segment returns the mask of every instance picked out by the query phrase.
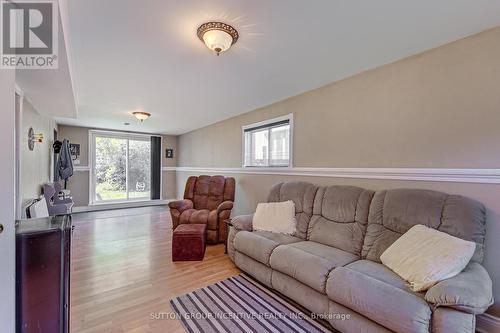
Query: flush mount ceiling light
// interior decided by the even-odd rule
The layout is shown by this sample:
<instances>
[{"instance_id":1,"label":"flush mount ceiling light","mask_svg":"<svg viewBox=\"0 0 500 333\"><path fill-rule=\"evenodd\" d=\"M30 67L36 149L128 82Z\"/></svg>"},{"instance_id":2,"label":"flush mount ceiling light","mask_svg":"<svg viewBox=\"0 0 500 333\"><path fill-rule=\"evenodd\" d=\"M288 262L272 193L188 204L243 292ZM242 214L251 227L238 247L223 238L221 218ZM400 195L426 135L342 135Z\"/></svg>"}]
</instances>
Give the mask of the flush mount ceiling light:
<instances>
[{"instance_id":1,"label":"flush mount ceiling light","mask_svg":"<svg viewBox=\"0 0 500 333\"><path fill-rule=\"evenodd\" d=\"M151 115L150 113L139 111L137 111L132 113L135 117L137 119L141 121L142 123L145 119L146 121Z\"/></svg>"},{"instance_id":2,"label":"flush mount ceiling light","mask_svg":"<svg viewBox=\"0 0 500 333\"><path fill-rule=\"evenodd\" d=\"M237 41L239 36L237 30L231 26L227 24L220 22L208 22L203 24L198 28L197 33L199 38L206 46L217 54L217 56L222 52L227 51Z\"/></svg>"}]
</instances>

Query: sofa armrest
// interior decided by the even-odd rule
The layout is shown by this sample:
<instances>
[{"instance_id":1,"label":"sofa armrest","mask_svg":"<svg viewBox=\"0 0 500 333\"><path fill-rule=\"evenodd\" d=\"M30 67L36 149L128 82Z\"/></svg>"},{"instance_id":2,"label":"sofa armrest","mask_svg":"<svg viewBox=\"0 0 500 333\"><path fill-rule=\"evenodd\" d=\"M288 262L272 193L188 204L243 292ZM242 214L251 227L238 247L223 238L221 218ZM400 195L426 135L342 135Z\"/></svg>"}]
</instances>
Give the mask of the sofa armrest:
<instances>
[{"instance_id":1,"label":"sofa armrest","mask_svg":"<svg viewBox=\"0 0 500 333\"><path fill-rule=\"evenodd\" d=\"M218 214L223 211L226 210L232 210L233 206L233 202L231 201L224 201L218 206L217 211Z\"/></svg>"},{"instance_id":2,"label":"sofa armrest","mask_svg":"<svg viewBox=\"0 0 500 333\"><path fill-rule=\"evenodd\" d=\"M241 215L233 218L231 221L234 228L239 231L252 231L253 229L252 223L253 219L253 214L249 214L251 215Z\"/></svg>"},{"instance_id":3,"label":"sofa armrest","mask_svg":"<svg viewBox=\"0 0 500 333\"><path fill-rule=\"evenodd\" d=\"M437 307L441 306L446 307L450 307L467 313L476 314L484 313L493 302L492 287L492 281L484 267L477 263L471 262L462 272L452 278L441 281L429 289L425 296L425 300Z\"/></svg>"},{"instance_id":4,"label":"sofa armrest","mask_svg":"<svg viewBox=\"0 0 500 333\"><path fill-rule=\"evenodd\" d=\"M173 201L168 204L168 205L170 209L174 209L178 211L181 213L186 210L188 209L192 209L193 207L193 202L190 200L184 199L186 200Z\"/></svg>"}]
</instances>

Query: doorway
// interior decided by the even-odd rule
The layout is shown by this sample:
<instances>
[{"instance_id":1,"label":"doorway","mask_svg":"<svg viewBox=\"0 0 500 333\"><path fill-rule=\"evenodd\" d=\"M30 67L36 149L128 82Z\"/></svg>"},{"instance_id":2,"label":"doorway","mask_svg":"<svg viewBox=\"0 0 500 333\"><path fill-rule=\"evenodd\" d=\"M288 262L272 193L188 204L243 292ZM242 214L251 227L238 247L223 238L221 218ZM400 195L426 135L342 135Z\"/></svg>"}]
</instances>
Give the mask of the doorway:
<instances>
[{"instance_id":1,"label":"doorway","mask_svg":"<svg viewBox=\"0 0 500 333\"><path fill-rule=\"evenodd\" d=\"M101 131L91 131L90 135L91 145L92 164L90 182L90 204L113 203L132 201L139 201L150 200L151 196L151 137L147 135L122 133Z\"/></svg>"}]
</instances>

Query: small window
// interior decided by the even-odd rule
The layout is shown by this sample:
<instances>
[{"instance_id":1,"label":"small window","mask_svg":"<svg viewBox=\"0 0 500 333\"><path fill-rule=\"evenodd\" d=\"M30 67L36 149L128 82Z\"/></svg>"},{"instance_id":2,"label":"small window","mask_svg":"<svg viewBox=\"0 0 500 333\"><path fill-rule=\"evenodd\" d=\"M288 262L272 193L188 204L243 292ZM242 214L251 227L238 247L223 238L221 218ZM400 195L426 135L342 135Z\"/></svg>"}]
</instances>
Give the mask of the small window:
<instances>
[{"instance_id":1,"label":"small window","mask_svg":"<svg viewBox=\"0 0 500 333\"><path fill-rule=\"evenodd\" d=\"M244 167L287 167L291 166L292 139L292 113L285 116L254 124L248 125L243 127L243 133L244 151L243 155L244 163Z\"/></svg>"}]
</instances>

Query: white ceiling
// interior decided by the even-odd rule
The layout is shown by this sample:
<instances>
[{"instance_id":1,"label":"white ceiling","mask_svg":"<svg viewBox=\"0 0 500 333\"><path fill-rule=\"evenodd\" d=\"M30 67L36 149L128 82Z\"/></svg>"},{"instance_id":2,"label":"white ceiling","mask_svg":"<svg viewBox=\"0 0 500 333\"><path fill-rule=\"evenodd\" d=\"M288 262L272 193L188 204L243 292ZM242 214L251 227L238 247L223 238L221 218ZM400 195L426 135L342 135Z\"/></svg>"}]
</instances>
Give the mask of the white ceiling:
<instances>
[{"instance_id":1,"label":"white ceiling","mask_svg":"<svg viewBox=\"0 0 500 333\"><path fill-rule=\"evenodd\" d=\"M33 69L35 70L19 69L16 70L16 83L22 92L25 98L29 99L32 104L40 113L55 117L76 117L77 113L73 88L71 80L69 60L65 40L65 36L62 22L59 19L58 30L58 68L54 70L47 70Z\"/></svg>"},{"instance_id":2,"label":"white ceiling","mask_svg":"<svg viewBox=\"0 0 500 333\"><path fill-rule=\"evenodd\" d=\"M344 0L181 0L70 0L68 10L72 71L77 97L78 115L76 119L58 118L59 123L85 126L159 133L180 134L269 104L355 74L450 42L500 24L500 0L380 0L376 1ZM240 40L228 51L217 58L197 39L196 30L200 24L212 20L219 20L233 25L240 32ZM142 124L134 120L130 114L136 108L152 113L152 118ZM131 126L124 126L123 122L130 122Z\"/></svg>"}]
</instances>

